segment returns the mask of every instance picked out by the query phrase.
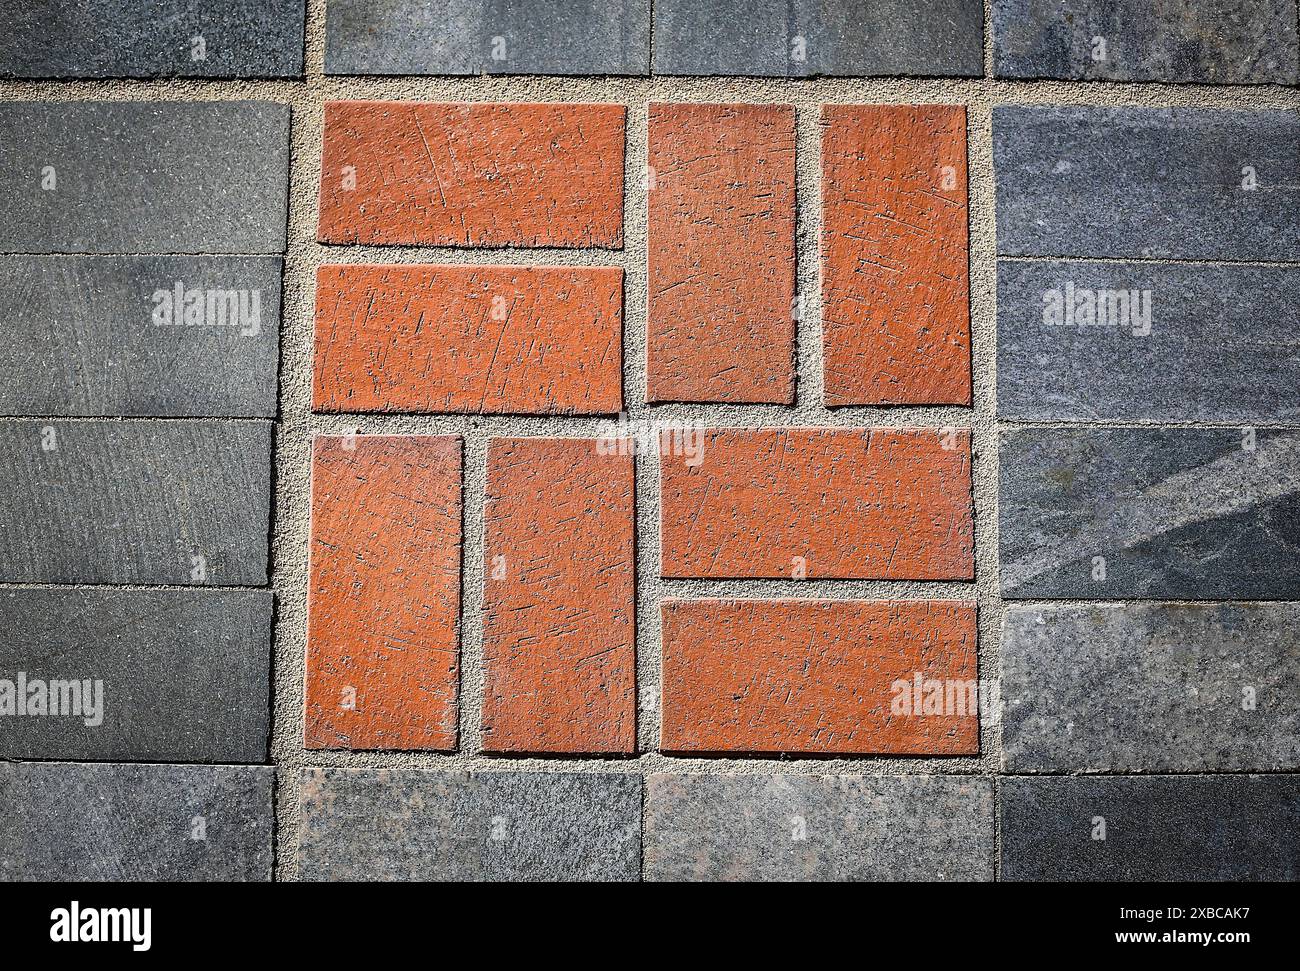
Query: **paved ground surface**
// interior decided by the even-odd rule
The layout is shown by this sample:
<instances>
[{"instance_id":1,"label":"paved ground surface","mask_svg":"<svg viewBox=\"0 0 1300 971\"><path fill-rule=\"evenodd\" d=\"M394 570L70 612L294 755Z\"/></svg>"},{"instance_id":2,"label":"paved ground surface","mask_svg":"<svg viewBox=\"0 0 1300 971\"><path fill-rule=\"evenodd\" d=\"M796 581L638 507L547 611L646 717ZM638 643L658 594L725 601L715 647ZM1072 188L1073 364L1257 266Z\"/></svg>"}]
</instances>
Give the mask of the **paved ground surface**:
<instances>
[{"instance_id":1,"label":"paved ground surface","mask_svg":"<svg viewBox=\"0 0 1300 971\"><path fill-rule=\"evenodd\" d=\"M138 878L990 879L1300 877L1295 601L1300 598L1300 467L1296 458L1300 229L1296 6L1288 0L1206 4L933 0L921 4L594 2L486 8L464 1L255 3L152 0L126 17L104 0L66 21L0 1L0 186L9 214L0 232L0 454L0 739L0 876ZM668 444L632 455L619 441L669 429ZM964 690L978 677L984 717Z\"/></svg>"}]
</instances>

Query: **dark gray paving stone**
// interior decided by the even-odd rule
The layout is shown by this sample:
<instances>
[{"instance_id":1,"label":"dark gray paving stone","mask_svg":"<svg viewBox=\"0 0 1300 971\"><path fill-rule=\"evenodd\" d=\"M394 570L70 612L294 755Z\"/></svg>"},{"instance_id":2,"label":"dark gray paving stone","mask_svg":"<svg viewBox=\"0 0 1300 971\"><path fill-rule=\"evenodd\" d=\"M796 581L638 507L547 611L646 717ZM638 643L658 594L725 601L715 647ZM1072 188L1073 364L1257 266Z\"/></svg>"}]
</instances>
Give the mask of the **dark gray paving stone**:
<instances>
[{"instance_id":1,"label":"dark gray paving stone","mask_svg":"<svg viewBox=\"0 0 1300 971\"><path fill-rule=\"evenodd\" d=\"M0 763L0 881L268 881L271 877L273 857L273 768L257 766L194 766L134 764Z\"/></svg>"},{"instance_id":2,"label":"dark gray paving stone","mask_svg":"<svg viewBox=\"0 0 1300 971\"><path fill-rule=\"evenodd\" d=\"M0 102L0 197L5 200L6 218L0 225L0 252L41 253L281 253L285 250L288 178L289 106L264 102Z\"/></svg>"},{"instance_id":3,"label":"dark gray paving stone","mask_svg":"<svg viewBox=\"0 0 1300 971\"><path fill-rule=\"evenodd\" d=\"M572 881L630 881L640 879L642 776L620 773L443 772L416 770L308 769L302 772L300 874L303 880Z\"/></svg>"},{"instance_id":4,"label":"dark gray paving stone","mask_svg":"<svg viewBox=\"0 0 1300 971\"><path fill-rule=\"evenodd\" d=\"M184 584L261 586L267 583L270 502L271 428L267 422L147 421L55 421L10 419L0 421L0 582Z\"/></svg>"},{"instance_id":5,"label":"dark gray paving stone","mask_svg":"<svg viewBox=\"0 0 1300 971\"><path fill-rule=\"evenodd\" d=\"M305 0L43 0L37 4L23 0L0 0L0 21L6 28L0 35L0 77L30 78L267 77L302 77Z\"/></svg>"},{"instance_id":6,"label":"dark gray paving stone","mask_svg":"<svg viewBox=\"0 0 1300 971\"><path fill-rule=\"evenodd\" d=\"M1300 879L1300 775L1225 775L1215 776L1008 777L1001 780L1001 879L1013 881L1290 881Z\"/></svg>"},{"instance_id":7,"label":"dark gray paving stone","mask_svg":"<svg viewBox=\"0 0 1300 971\"><path fill-rule=\"evenodd\" d=\"M992 113L999 255L1028 256L1300 261L1300 182L1293 175L1300 170L1300 114L1284 110L1241 111L1193 108L998 107Z\"/></svg>"},{"instance_id":8,"label":"dark gray paving stone","mask_svg":"<svg viewBox=\"0 0 1300 971\"><path fill-rule=\"evenodd\" d=\"M0 318L6 330L0 348L0 414L15 416L128 416L275 417L283 260L271 257L212 257L0 256Z\"/></svg>"},{"instance_id":9,"label":"dark gray paving stone","mask_svg":"<svg viewBox=\"0 0 1300 971\"><path fill-rule=\"evenodd\" d=\"M1027 0L993 0L994 71L998 77L1213 83L1228 84L1267 83L1294 84L1298 79L1297 16L1293 0Z\"/></svg>"},{"instance_id":10,"label":"dark gray paving stone","mask_svg":"<svg viewBox=\"0 0 1300 971\"><path fill-rule=\"evenodd\" d=\"M270 654L273 596L270 591L197 590L11 589L0 593L0 759L262 763L268 759Z\"/></svg>"},{"instance_id":11,"label":"dark gray paving stone","mask_svg":"<svg viewBox=\"0 0 1300 971\"><path fill-rule=\"evenodd\" d=\"M1000 418L1073 421L1106 420L1136 421L1275 422L1300 418L1300 268L1237 265L1003 260L998 263L997 395Z\"/></svg>"},{"instance_id":12,"label":"dark gray paving stone","mask_svg":"<svg viewBox=\"0 0 1300 971\"><path fill-rule=\"evenodd\" d=\"M1219 605L1137 604L1007 609L1001 638L1003 761L1011 772L1174 772L1296 770L1300 763L1300 604L1228 604Z\"/></svg>"},{"instance_id":13,"label":"dark gray paving stone","mask_svg":"<svg viewBox=\"0 0 1300 971\"><path fill-rule=\"evenodd\" d=\"M650 50L649 0L384 0L329 0L326 18L325 73L330 74L383 75L465 75L488 74L589 75L647 75Z\"/></svg>"},{"instance_id":14,"label":"dark gray paving stone","mask_svg":"<svg viewBox=\"0 0 1300 971\"><path fill-rule=\"evenodd\" d=\"M1030 428L1003 433L999 442L1001 591L1007 598L1152 599L1300 599L1300 429L1243 431L1236 428Z\"/></svg>"},{"instance_id":15,"label":"dark gray paving stone","mask_svg":"<svg viewBox=\"0 0 1300 971\"><path fill-rule=\"evenodd\" d=\"M646 779L645 879L665 881L837 881L992 880L994 812L991 781L983 778L947 776L860 777L854 776L743 776L659 774Z\"/></svg>"},{"instance_id":16,"label":"dark gray paving stone","mask_svg":"<svg viewBox=\"0 0 1300 971\"><path fill-rule=\"evenodd\" d=\"M730 75L774 77L841 76L981 76L983 72L983 4L978 0L884 0L867 4L851 0L792 0L786 4L763 0L655 0L653 73L671 75Z\"/></svg>"}]
</instances>

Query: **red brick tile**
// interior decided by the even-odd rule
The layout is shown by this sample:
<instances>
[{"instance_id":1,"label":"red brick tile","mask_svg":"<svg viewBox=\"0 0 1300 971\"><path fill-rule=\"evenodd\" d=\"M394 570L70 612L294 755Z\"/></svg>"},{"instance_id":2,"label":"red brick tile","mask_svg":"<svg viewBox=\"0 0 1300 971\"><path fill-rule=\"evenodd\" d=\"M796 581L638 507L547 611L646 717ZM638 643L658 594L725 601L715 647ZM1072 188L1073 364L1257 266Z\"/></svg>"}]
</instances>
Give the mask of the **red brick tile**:
<instances>
[{"instance_id":1,"label":"red brick tile","mask_svg":"<svg viewBox=\"0 0 1300 971\"><path fill-rule=\"evenodd\" d=\"M306 748L453 750L457 744L461 527L461 445L458 437L357 436L317 438L313 451L306 696Z\"/></svg>"},{"instance_id":2,"label":"red brick tile","mask_svg":"<svg viewBox=\"0 0 1300 971\"><path fill-rule=\"evenodd\" d=\"M488 484L485 510L484 621L485 692L482 723L485 750L496 752L598 753L635 750L634 472L631 454L600 454L607 449L593 439L491 439L487 458Z\"/></svg>"},{"instance_id":3,"label":"red brick tile","mask_svg":"<svg viewBox=\"0 0 1300 971\"><path fill-rule=\"evenodd\" d=\"M501 266L321 266L317 275L313 407L320 411L395 411L508 414L615 414L621 410L622 269Z\"/></svg>"},{"instance_id":4,"label":"red brick tile","mask_svg":"<svg viewBox=\"0 0 1300 971\"><path fill-rule=\"evenodd\" d=\"M673 752L744 753L975 755L979 747L975 605L966 603L924 601L668 600L661 605L663 656L662 750Z\"/></svg>"},{"instance_id":5,"label":"red brick tile","mask_svg":"<svg viewBox=\"0 0 1300 971\"><path fill-rule=\"evenodd\" d=\"M648 400L657 401L794 403L795 182L794 108L781 105L652 104L649 117L649 162L653 176L649 194Z\"/></svg>"},{"instance_id":6,"label":"red brick tile","mask_svg":"<svg viewBox=\"0 0 1300 971\"><path fill-rule=\"evenodd\" d=\"M974 578L969 431L871 429L847 430L803 428L799 429L728 429L702 432L699 451L666 447L661 458L661 512L662 574L667 577L738 578L832 578L958 580Z\"/></svg>"},{"instance_id":7,"label":"red brick tile","mask_svg":"<svg viewBox=\"0 0 1300 971\"><path fill-rule=\"evenodd\" d=\"M607 104L464 104L342 101L326 102L318 237L322 243L419 244L454 246L587 246L617 248L622 246L625 107Z\"/></svg>"},{"instance_id":8,"label":"red brick tile","mask_svg":"<svg viewBox=\"0 0 1300 971\"><path fill-rule=\"evenodd\" d=\"M868 404L971 404L966 117L964 106L823 106L822 243L822 307L825 372L824 398L827 405Z\"/></svg>"}]
</instances>

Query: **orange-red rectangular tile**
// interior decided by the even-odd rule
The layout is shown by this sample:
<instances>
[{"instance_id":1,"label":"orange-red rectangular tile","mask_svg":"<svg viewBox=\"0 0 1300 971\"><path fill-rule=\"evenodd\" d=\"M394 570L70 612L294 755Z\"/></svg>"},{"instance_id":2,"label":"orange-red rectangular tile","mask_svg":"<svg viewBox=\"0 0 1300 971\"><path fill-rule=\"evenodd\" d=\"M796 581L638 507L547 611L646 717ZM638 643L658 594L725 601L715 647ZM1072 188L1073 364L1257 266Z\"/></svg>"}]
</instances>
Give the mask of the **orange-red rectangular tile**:
<instances>
[{"instance_id":1,"label":"orange-red rectangular tile","mask_svg":"<svg viewBox=\"0 0 1300 971\"><path fill-rule=\"evenodd\" d=\"M549 438L491 439L488 446L485 534L483 646L485 678L482 724L484 750L493 752L626 753L635 749L634 459L617 441Z\"/></svg>"},{"instance_id":2,"label":"orange-red rectangular tile","mask_svg":"<svg viewBox=\"0 0 1300 971\"><path fill-rule=\"evenodd\" d=\"M819 578L965 580L974 578L970 432L951 429L748 429L736 428L665 435L660 449L662 576L673 578Z\"/></svg>"},{"instance_id":3,"label":"orange-red rectangular tile","mask_svg":"<svg viewBox=\"0 0 1300 971\"><path fill-rule=\"evenodd\" d=\"M493 104L339 101L325 104L318 239L324 243L622 248L625 107L611 104Z\"/></svg>"},{"instance_id":4,"label":"orange-red rectangular tile","mask_svg":"<svg viewBox=\"0 0 1300 971\"><path fill-rule=\"evenodd\" d=\"M971 755L979 752L975 604L943 601L669 600L662 603L663 688L661 749L668 752L737 753Z\"/></svg>"},{"instance_id":5,"label":"orange-red rectangular tile","mask_svg":"<svg viewBox=\"0 0 1300 971\"><path fill-rule=\"evenodd\" d=\"M581 267L330 265L317 269L313 407L318 411L378 411L518 414L612 414L622 409L622 269Z\"/></svg>"},{"instance_id":6,"label":"orange-red rectangular tile","mask_svg":"<svg viewBox=\"0 0 1300 971\"><path fill-rule=\"evenodd\" d=\"M310 749L454 750L457 745L461 531L461 442L457 436L321 436L313 447L307 656L305 746Z\"/></svg>"},{"instance_id":7,"label":"orange-red rectangular tile","mask_svg":"<svg viewBox=\"0 0 1300 971\"><path fill-rule=\"evenodd\" d=\"M822 110L822 234L821 255L824 362L824 398L826 405L878 405L971 404L966 118L965 107L825 105Z\"/></svg>"},{"instance_id":8,"label":"orange-red rectangular tile","mask_svg":"<svg viewBox=\"0 0 1300 971\"><path fill-rule=\"evenodd\" d=\"M782 105L704 104L653 104L649 113L648 401L794 403L795 181L794 108Z\"/></svg>"}]
</instances>

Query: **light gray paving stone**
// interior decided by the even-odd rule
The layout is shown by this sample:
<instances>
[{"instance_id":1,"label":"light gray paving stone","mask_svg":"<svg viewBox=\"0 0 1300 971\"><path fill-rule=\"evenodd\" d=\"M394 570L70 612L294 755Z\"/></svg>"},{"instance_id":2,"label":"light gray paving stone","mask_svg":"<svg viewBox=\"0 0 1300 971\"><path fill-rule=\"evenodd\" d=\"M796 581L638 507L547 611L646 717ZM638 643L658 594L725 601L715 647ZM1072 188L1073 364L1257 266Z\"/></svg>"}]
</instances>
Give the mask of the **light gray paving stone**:
<instances>
[{"instance_id":1,"label":"light gray paving stone","mask_svg":"<svg viewBox=\"0 0 1300 971\"><path fill-rule=\"evenodd\" d=\"M21 78L302 77L303 70L305 0L44 0L34 3L23 0L0 0L0 76Z\"/></svg>"},{"instance_id":2,"label":"light gray paving stone","mask_svg":"<svg viewBox=\"0 0 1300 971\"><path fill-rule=\"evenodd\" d=\"M0 414L12 416L126 416L275 417L283 260L271 257L218 257L0 256L0 319L5 323L5 340L0 343Z\"/></svg>"},{"instance_id":3,"label":"light gray paving stone","mask_svg":"<svg viewBox=\"0 0 1300 971\"><path fill-rule=\"evenodd\" d=\"M573 881L630 881L640 879L642 776L624 773L458 772L308 768L302 772L300 874L304 880Z\"/></svg>"},{"instance_id":4,"label":"light gray paving stone","mask_svg":"<svg viewBox=\"0 0 1300 971\"><path fill-rule=\"evenodd\" d=\"M1224 110L1199 108L999 107L992 111L998 253L1011 256L1090 257L1300 261L1300 162L1300 114L1286 110Z\"/></svg>"},{"instance_id":5,"label":"light gray paving stone","mask_svg":"<svg viewBox=\"0 0 1300 971\"><path fill-rule=\"evenodd\" d=\"M1296 770L1300 763L1300 605L1244 603L1214 605L1132 604L1007 609L1001 637L1003 762L1010 772L1226 772Z\"/></svg>"},{"instance_id":6,"label":"light gray paving stone","mask_svg":"<svg viewBox=\"0 0 1300 971\"><path fill-rule=\"evenodd\" d=\"M271 627L274 595L268 590L182 590L0 589L0 739L0 758L50 760L262 763L268 759Z\"/></svg>"},{"instance_id":7,"label":"light gray paving stone","mask_svg":"<svg viewBox=\"0 0 1300 971\"><path fill-rule=\"evenodd\" d=\"M1219 428L1043 428L1002 432L999 449L1000 577L1004 598L1151 599L1300 599L1300 430Z\"/></svg>"},{"instance_id":8,"label":"light gray paving stone","mask_svg":"<svg viewBox=\"0 0 1300 971\"><path fill-rule=\"evenodd\" d=\"M1283 775L1031 777L1005 777L1000 782L1001 826L1001 878L1010 881L1294 881L1300 878L1300 775Z\"/></svg>"},{"instance_id":9,"label":"light gray paving stone","mask_svg":"<svg viewBox=\"0 0 1300 971\"><path fill-rule=\"evenodd\" d=\"M271 427L267 422L151 421L71 421L11 419L0 421L0 582L181 584L186 585L266 585L270 520Z\"/></svg>"},{"instance_id":10,"label":"light gray paving stone","mask_svg":"<svg viewBox=\"0 0 1300 971\"><path fill-rule=\"evenodd\" d=\"M1300 418L1300 268L1243 265L1000 260L998 264L997 396L999 417L1007 419L1078 421L1277 422Z\"/></svg>"},{"instance_id":11,"label":"light gray paving stone","mask_svg":"<svg viewBox=\"0 0 1300 971\"><path fill-rule=\"evenodd\" d=\"M1295 84L1299 78L1296 4L1289 0L1025 0L993 0L994 71L1000 77L1237 84L1258 83Z\"/></svg>"},{"instance_id":12,"label":"light gray paving stone","mask_svg":"<svg viewBox=\"0 0 1300 971\"><path fill-rule=\"evenodd\" d=\"M647 75L650 49L649 0L385 0L329 0L326 18L325 70L327 74L385 75L465 75L488 74L585 75Z\"/></svg>"},{"instance_id":13,"label":"light gray paving stone","mask_svg":"<svg viewBox=\"0 0 1300 971\"><path fill-rule=\"evenodd\" d=\"M886 0L864 4L853 0L793 0L787 4L759 0L655 0L653 73L671 75L730 75L774 77L843 76L980 76L983 72L983 4L977 0Z\"/></svg>"},{"instance_id":14,"label":"light gray paving stone","mask_svg":"<svg viewBox=\"0 0 1300 971\"><path fill-rule=\"evenodd\" d=\"M0 102L0 195L5 201L7 218L0 224L0 252L35 253L281 253L285 250L288 182L289 106L265 102L30 102Z\"/></svg>"},{"instance_id":15,"label":"light gray paving stone","mask_svg":"<svg viewBox=\"0 0 1300 971\"><path fill-rule=\"evenodd\" d=\"M275 771L270 767L0 762L0 881L266 881L271 879L273 826L272 791Z\"/></svg>"},{"instance_id":16,"label":"light gray paving stone","mask_svg":"<svg viewBox=\"0 0 1300 971\"><path fill-rule=\"evenodd\" d=\"M786 775L748 776L656 774L646 780L645 879L664 881L837 881L992 880L994 809L990 779L952 776L863 777Z\"/></svg>"}]
</instances>

